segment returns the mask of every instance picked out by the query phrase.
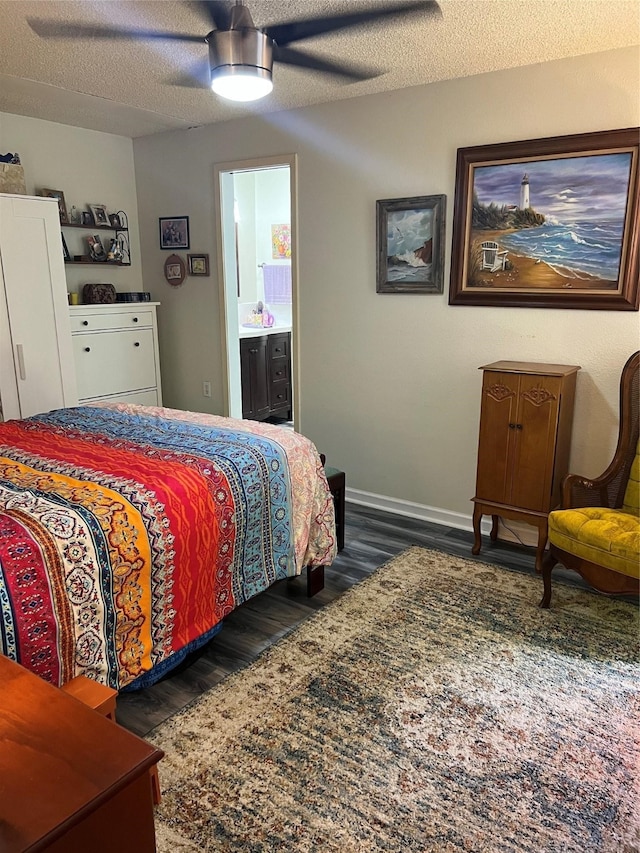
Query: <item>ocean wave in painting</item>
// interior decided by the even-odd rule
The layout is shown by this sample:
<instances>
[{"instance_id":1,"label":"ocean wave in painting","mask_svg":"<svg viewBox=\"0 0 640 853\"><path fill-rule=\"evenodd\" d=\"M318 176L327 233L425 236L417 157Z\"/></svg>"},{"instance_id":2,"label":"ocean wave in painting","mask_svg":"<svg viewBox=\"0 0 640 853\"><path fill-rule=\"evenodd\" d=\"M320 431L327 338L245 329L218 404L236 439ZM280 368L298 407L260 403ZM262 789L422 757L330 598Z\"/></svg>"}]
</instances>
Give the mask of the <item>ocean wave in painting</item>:
<instances>
[{"instance_id":1,"label":"ocean wave in painting","mask_svg":"<svg viewBox=\"0 0 640 853\"><path fill-rule=\"evenodd\" d=\"M520 230L500 238L500 242L505 249L542 261L555 268L559 267L579 278L581 273L608 280L617 280L619 276L622 235L622 227L613 223L592 223L583 221L569 224L546 224L540 227Z\"/></svg>"}]
</instances>

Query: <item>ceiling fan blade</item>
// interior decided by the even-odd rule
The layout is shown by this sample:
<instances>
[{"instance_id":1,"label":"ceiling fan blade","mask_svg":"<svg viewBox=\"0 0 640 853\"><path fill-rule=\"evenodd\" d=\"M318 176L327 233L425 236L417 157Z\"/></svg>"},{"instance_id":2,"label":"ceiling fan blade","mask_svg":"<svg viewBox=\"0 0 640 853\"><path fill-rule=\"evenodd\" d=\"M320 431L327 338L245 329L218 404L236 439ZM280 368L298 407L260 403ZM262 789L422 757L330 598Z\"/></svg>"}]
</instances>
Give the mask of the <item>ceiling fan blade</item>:
<instances>
[{"instance_id":1,"label":"ceiling fan blade","mask_svg":"<svg viewBox=\"0 0 640 853\"><path fill-rule=\"evenodd\" d=\"M413 13L421 13L430 16L436 16L441 15L440 8L436 0L412 0L414 1L391 5L378 5L358 11L329 17L324 16L272 25L262 28L279 46L285 46L293 42L356 26L365 23L379 21L384 19L405 18Z\"/></svg>"},{"instance_id":2,"label":"ceiling fan blade","mask_svg":"<svg viewBox=\"0 0 640 853\"><path fill-rule=\"evenodd\" d=\"M225 30L229 28L231 20L231 12L232 4L227 0L194 0L190 5L202 14L202 17L206 19L207 23L215 29Z\"/></svg>"},{"instance_id":3,"label":"ceiling fan blade","mask_svg":"<svg viewBox=\"0 0 640 853\"><path fill-rule=\"evenodd\" d=\"M273 50L273 59L278 62L296 67L322 72L332 75L340 76L354 82L370 79L380 75L382 71L337 62L323 58L313 56L296 49L280 46L275 44Z\"/></svg>"},{"instance_id":4,"label":"ceiling fan blade","mask_svg":"<svg viewBox=\"0 0 640 853\"><path fill-rule=\"evenodd\" d=\"M196 43L205 43L205 37L201 35L196 35L149 30L125 29L89 24L71 24L50 20L28 18L27 22L33 31L39 36L46 38L79 38L113 40L126 39L142 39L175 40Z\"/></svg>"},{"instance_id":5,"label":"ceiling fan blade","mask_svg":"<svg viewBox=\"0 0 640 853\"><path fill-rule=\"evenodd\" d=\"M210 89L211 79L209 63L208 58L201 59L191 64L191 66L173 77L165 81L169 85L193 89Z\"/></svg>"}]
</instances>

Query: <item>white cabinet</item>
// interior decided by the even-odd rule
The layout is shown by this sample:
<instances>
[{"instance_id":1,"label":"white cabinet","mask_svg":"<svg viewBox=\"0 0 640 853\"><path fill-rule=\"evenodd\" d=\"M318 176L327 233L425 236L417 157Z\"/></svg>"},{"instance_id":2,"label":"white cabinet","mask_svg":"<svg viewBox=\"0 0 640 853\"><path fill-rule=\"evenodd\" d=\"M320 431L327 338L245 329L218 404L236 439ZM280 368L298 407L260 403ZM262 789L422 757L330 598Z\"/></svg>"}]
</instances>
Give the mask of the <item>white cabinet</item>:
<instances>
[{"instance_id":1,"label":"white cabinet","mask_svg":"<svg viewBox=\"0 0 640 853\"><path fill-rule=\"evenodd\" d=\"M101 400L138 403L142 405L162 405L156 312L157 303L147 303L73 306L69 308L73 353L76 372L79 403Z\"/></svg>"},{"instance_id":2,"label":"white cabinet","mask_svg":"<svg viewBox=\"0 0 640 853\"><path fill-rule=\"evenodd\" d=\"M77 400L58 207L57 200L19 195L0 194L0 397L4 419L25 417L53 409L76 405Z\"/></svg>"}]
</instances>

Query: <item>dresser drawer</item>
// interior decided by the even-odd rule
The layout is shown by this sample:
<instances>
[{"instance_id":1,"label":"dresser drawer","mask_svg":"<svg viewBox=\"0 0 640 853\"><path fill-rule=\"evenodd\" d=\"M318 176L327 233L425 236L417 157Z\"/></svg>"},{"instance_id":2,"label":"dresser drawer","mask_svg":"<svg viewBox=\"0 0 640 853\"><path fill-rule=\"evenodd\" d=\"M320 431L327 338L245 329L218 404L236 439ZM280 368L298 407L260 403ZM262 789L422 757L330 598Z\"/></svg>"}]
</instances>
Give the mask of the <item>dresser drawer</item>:
<instances>
[{"instance_id":1,"label":"dresser drawer","mask_svg":"<svg viewBox=\"0 0 640 853\"><path fill-rule=\"evenodd\" d=\"M269 390L269 396L270 408L273 414L274 413L281 409L290 409L291 405L291 386L287 383L274 383Z\"/></svg>"},{"instance_id":2,"label":"dresser drawer","mask_svg":"<svg viewBox=\"0 0 640 853\"><path fill-rule=\"evenodd\" d=\"M72 341L76 371L78 396L79 400L122 394L129 391L155 387L158 383L156 375L153 329L142 328L133 330L82 334L72 336Z\"/></svg>"},{"instance_id":3,"label":"dresser drawer","mask_svg":"<svg viewBox=\"0 0 640 853\"><path fill-rule=\"evenodd\" d=\"M87 314L72 314L70 318L72 333L135 328L146 327L151 327L153 323L153 312L149 310L134 311Z\"/></svg>"},{"instance_id":4,"label":"dresser drawer","mask_svg":"<svg viewBox=\"0 0 640 853\"><path fill-rule=\"evenodd\" d=\"M290 383L290 361L287 359L272 359L269 363L269 378L270 384L281 382L286 383Z\"/></svg>"},{"instance_id":5,"label":"dresser drawer","mask_svg":"<svg viewBox=\"0 0 640 853\"><path fill-rule=\"evenodd\" d=\"M280 334L273 334L268 336L269 350L269 359L290 359L290 333L282 333Z\"/></svg>"}]
</instances>

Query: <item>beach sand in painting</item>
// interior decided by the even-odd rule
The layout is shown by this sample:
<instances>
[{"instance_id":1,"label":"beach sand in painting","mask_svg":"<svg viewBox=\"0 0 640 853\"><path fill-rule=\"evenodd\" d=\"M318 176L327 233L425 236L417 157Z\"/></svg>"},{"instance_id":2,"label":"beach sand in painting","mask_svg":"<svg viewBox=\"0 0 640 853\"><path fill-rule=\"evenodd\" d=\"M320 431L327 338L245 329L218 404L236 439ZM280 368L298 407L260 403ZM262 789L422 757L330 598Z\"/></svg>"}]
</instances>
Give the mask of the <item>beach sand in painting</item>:
<instances>
[{"instance_id":1,"label":"beach sand in painting","mask_svg":"<svg viewBox=\"0 0 640 853\"><path fill-rule=\"evenodd\" d=\"M551 289L564 291L577 290L597 290L614 291L618 288L616 281L602 279L580 272L580 278L572 271L557 267L553 268L543 261L508 251L508 269L492 272L479 269L479 262L474 269L473 259L481 256L480 243L486 240L493 240L500 244L500 238L512 231L487 231L473 232L470 253L471 265L467 287L516 290L524 289L543 290Z\"/></svg>"}]
</instances>

